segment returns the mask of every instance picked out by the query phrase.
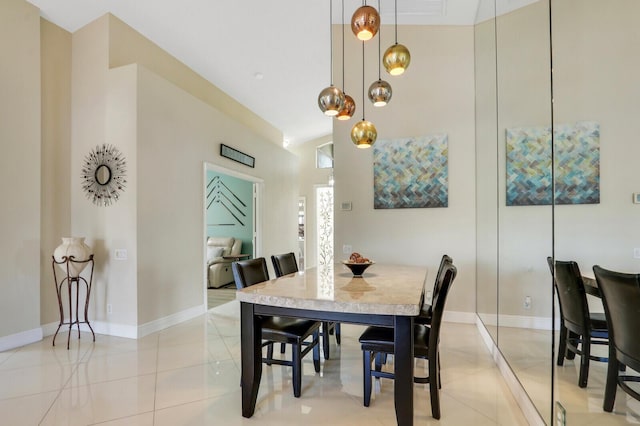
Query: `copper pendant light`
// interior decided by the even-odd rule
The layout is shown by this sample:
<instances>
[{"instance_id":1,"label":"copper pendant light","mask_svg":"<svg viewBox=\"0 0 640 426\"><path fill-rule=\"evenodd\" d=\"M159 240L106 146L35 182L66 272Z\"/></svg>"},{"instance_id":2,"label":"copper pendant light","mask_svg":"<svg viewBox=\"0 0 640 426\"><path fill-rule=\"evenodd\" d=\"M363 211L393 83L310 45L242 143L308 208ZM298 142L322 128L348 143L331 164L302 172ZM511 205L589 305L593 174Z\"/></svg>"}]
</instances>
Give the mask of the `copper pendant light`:
<instances>
[{"instance_id":1,"label":"copper pendant light","mask_svg":"<svg viewBox=\"0 0 640 426\"><path fill-rule=\"evenodd\" d=\"M377 131L374 124L365 120L364 94L364 42L362 42L363 64L362 94L363 119L354 125L351 131L351 138L353 142L357 147L362 149L371 147L375 142L377 138Z\"/></svg>"},{"instance_id":2,"label":"copper pendant light","mask_svg":"<svg viewBox=\"0 0 640 426\"><path fill-rule=\"evenodd\" d=\"M380 24L380 17L378 11L374 8L367 5L363 0L363 5L356 10L352 16L351 23L351 27L353 32L359 40L366 41L375 36L378 31Z\"/></svg>"},{"instance_id":3,"label":"copper pendant light","mask_svg":"<svg viewBox=\"0 0 640 426\"><path fill-rule=\"evenodd\" d=\"M342 81L343 91L345 98L344 106L338 113L336 117L338 120L345 121L350 119L354 114L356 109L356 105L354 99L350 96L346 94L345 85L345 45L344 4L344 0L341 1L342 13Z\"/></svg>"},{"instance_id":4,"label":"copper pendant light","mask_svg":"<svg viewBox=\"0 0 640 426\"><path fill-rule=\"evenodd\" d=\"M329 87L327 87L321 91L318 97L318 106L325 115L330 116L336 116L344 106L345 101L345 97L342 91L333 85L333 57L332 18L332 0L330 0L330 24L329 28L330 34L330 67L331 83Z\"/></svg>"},{"instance_id":5,"label":"copper pendant light","mask_svg":"<svg viewBox=\"0 0 640 426\"><path fill-rule=\"evenodd\" d=\"M389 47L385 52L383 62L386 71L393 76L397 76L403 74L408 67L411 59L410 53L407 47L397 42L397 0L395 2L395 44Z\"/></svg>"},{"instance_id":6,"label":"copper pendant light","mask_svg":"<svg viewBox=\"0 0 640 426\"><path fill-rule=\"evenodd\" d=\"M368 95L369 99L373 104L374 106L379 107L385 106L390 100L392 96L392 89L389 83L381 79L380 71L381 65L381 60L380 56L381 48L381 27L378 33L378 80L372 83L369 88ZM380 0L378 0L378 9L381 10L380 5Z\"/></svg>"}]
</instances>

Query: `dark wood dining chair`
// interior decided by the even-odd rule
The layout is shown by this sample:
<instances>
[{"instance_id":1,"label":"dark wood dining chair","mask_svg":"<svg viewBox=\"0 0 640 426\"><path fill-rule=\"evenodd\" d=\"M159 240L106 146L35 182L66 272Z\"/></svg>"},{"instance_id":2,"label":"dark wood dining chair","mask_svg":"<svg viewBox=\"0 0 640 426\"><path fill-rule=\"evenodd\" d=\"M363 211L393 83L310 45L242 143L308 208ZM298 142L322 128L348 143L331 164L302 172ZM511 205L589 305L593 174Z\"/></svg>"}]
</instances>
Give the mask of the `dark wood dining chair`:
<instances>
[{"instance_id":1,"label":"dark wood dining chair","mask_svg":"<svg viewBox=\"0 0 640 426\"><path fill-rule=\"evenodd\" d=\"M284 254L272 255L271 258L276 276L279 277L293 273L299 272L294 252L290 252ZM340 323L334 322L326 322L322 322L322 329L321 333L322 339L323 352L325 360L330 359L330 344L329 335L334 334L335 333L337 345L339 345L341 341L341 336ZM283 352L283 347L281 347L281 352Z\"/></svg>"},{"instance_id":2,"label":"dark wood dining chair","mask_svg":"<svg viewBox=\"0 0 640 426\"><path fill-rule=\"evenodd\" d=\"M591 344L609 345L609 335L607 321L604 313L594 313L590 312L587 301L586 293L580 270L576 262L555 260L555 266L552 258L548 256L547 261L552 274L560 308L560 332L557 365L562 367L565 358L572 359L576 354L581 356L578 384L581 388L587 387L590 360L607 362L607 357L599 357L591 354Z\"/></svg>"},{"instance_id":3,"label":"dark wood dining chair","mask_svg":"<svg viewBox=\"0 0 640 426\"><path fill-rule=\"evenodd\" d=\"M431 325L414 324L414 357L428 360L428 377L414 377L414 383L428 383L430 387L430 394L432 414L433 418L437 419L441 417L439 394L440 385L439 363L438 359L439 351L439 341L440 331L445 305L450 288L457 274L457 268L449 263L444 265L440 280L437 285L439 290L433 299L432 307ZM372 377L394 379L394 373L382 371L380 363L376 362L374 370L371 368L373 360L378 358L380 354L394 354L394 329L385 327L369 326L362 334L359 339L363 353L364 389L364 406L370 406L372 386Z\"/></svg>"},{"instance_id":4,"label":"dark wood dining chair","mask_svg":"<svg viewBox=\"0 0 640 426\"><path fill-rule=\"evenodd\" d=\"M313 351L313 360L315 371L320 373L319 329L321 323L311 320L297 319L282 317L262 316L260 320L262 333L263 345L268 347L267 354L261 361L268 365L277 364L292 367L294 397L299 397L301 393L302 359L308 352ZM269 280L269 276L265 259L262 257L253 259L233 262L232 267L236 287L240 289ZM292 360L286 360L273 358L273 342L292 345ZM311 341L305 340L311 336Z\"/></svg>"},{"instance_id":5,"label":"dark wood dining chair","mask_svg":"<svg viewBox=\"0 0 640 426\"><path fill-rule=\"evenodd\" d=\"M611 412L614 406L618 384L627 394L640 401L640 394L629 386L627 382L640 382L640 376L627 374L623 371L628 367L635 371L640 373L640 339L638 339L638 330L640 330L640 274L634 274L611 271L596 265L593 269L598 286L601 292L606 316L609 326L609 358L603 406L604 411Z\"/></svg>"},{"instance_id":6,"label":"dark wood dining chair","mask_svg":"<svg viewBox=\"0 0 640 426\"><path fill-rule=\"evenodd\" d=\"M431 297L432 302L436 298L439 291L439 284L442 279L441 275L443 274L446 265L454 263L453 262L452 258L446 254L444 254L441 259L434 284ZM431 303L424 303L421 310L420 314L416 317L415 322L421 324L430 325L431 321L432 312L433 308Z\"/></svg>"}]
</instances>

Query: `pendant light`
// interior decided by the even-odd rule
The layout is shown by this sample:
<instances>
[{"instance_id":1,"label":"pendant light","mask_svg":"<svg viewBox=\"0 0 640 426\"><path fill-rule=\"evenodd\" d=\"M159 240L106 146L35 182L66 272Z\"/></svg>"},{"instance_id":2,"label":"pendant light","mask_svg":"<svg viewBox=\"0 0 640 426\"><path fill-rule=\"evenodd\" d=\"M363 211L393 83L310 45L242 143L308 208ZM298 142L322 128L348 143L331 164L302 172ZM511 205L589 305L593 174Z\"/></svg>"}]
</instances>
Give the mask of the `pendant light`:
<instances>
[{"instance_id":1,"label":"pendant light","mask_svg":"<svg viewBox=\"0 0 640 426\"><path fill-rule=\"evenodd\" d=\"M344 4L344 0L341 1L342 13L342 80L342 89L345 99L344 105L342 109L338 112L337 119L343 121L349 120L354 114L356 109L356 105L354 99L350 96L346 94L345 85L345 45Z\"/></svg>"},{"instance_id":2,"label":"pendant light","mask_svg":"<svg viewBox=\"0 0 640 426\"><path fill-rule=\"evenodd\" d=\"M378 11L373 7L366 5L366 1L363 0L363 5L356 10L352 16L351 23L351 28L353 32L359 40L366 41L375 36L378 31L380 24L380 17Z\"/></svg>"},{"instance_id":3,"label":"pendant light","mask_svg":"<svg viewBox=\"0 0 640 426\"><path fill-rule=\"evenodd\" d=\"M318 97L318 105L323 113L328 116L336 116L340 110L344 107L345 99L344 95L340 89L336 88L333 84L333 45L332 30L333 32L332 23L332 0L328 1L330 5L329 9L330 13L330 24L329 28L330 34L330 69L331 83L329 87L327 87L321 91Z\"/></svg>"},{"instance_id":4,"label":"pendant light","mask_svg":"<svg viewBox=\"0 0 640 426\"><path fill-rule=\"evenodd\" d=\"M389 83L381 79L380 71L381 67L381 29L380 27L378 34L378 80L372 83L369 88L368 95L369 99L373 104L374 106L379 107L385 106L390 100L392 95L392 90ZM380 12L380 0L378 0L378 9Z\"/></svg>"},{"instance_id":5,"label":"pendant light","mask_svg":"<svg viewBox=\"0 0 640 426\"><path fill-rule=\"evenodd\" d=\"M364 75L364 42L362 42L363 71L362 80L362 103L363 119L354 125L351 131L351 138L353 142L357 147L362 149L371 147L375 142L377 138L377 131L373 123L365 120L364 93L364 88L365 84Z\"/></svg>"},{"instance_id":6,"label":"pendant light","mask_svg":"<svg viewBox=\"0 0 640 426\"><path fill-rule=\"evenodd\" d=\"M408 48L401 44L398 44L397 39L397 0L395 0L395 44L389 47L385 52L383 60L383 63L387 72L393 76L401 75L409 66L411 58Z\"/></svg>"}]
</instances>

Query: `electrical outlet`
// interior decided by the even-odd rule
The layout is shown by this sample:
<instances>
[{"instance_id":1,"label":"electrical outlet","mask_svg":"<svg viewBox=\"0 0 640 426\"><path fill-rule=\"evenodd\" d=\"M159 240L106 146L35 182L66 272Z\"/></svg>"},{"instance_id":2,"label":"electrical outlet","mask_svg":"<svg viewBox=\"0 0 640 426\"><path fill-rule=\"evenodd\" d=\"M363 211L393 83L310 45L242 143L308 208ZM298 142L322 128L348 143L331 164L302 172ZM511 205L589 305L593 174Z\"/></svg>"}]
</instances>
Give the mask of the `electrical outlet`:
<instances>
[{"instance_id":1,"label":"electrical outlet","mask_svg":"<svg viewBox=\"0 0 640 426\"><path fill-rule=\"evenodd\" d=\"M531 307L531 297L529 296L525 296L523 305L524 307L524 309L530 309Z\"/></svg>"},{"instance_id":2,"label":"electrical outlet","mask_svg":"<svg viewBox=\"0 0 640 426\"><path fill-rule=\"evenodd\" d=\"M352 246L350 245L345 245L347 244L343 245L343 254L351 254L352 252Z\"/></svg>"},{"instance_id":3,"label":"electrical outlet","mask_svg":"<svg viewBox=\"0 0 640 426\"><path fill-rule=\"evenodd\" d=\"M633 257L637 259L640 259L640 248L634 248Z\"/></svg>"},{"instance_id":4,"label":"electrical outlet","mask_svg":"<svg viewBox=\"0 0 640 426\"><path fill-rule=\"evenodd\" d=\"M115 249L114 253L115 259L116 260L127 260L128 255L127 254L127 250L125 249Z\"/></svg>"},{"instance_id":5,"label":"electrical outlet","mask_svg":"<svg viewBox=\"0 0 640 426\"><path fill-rule=\"evenodd\" d=\"M107 314L112 314L113 310L112 312L112 306L111 304L107 304L106 306Z\"/></svg>"}]
</instances>

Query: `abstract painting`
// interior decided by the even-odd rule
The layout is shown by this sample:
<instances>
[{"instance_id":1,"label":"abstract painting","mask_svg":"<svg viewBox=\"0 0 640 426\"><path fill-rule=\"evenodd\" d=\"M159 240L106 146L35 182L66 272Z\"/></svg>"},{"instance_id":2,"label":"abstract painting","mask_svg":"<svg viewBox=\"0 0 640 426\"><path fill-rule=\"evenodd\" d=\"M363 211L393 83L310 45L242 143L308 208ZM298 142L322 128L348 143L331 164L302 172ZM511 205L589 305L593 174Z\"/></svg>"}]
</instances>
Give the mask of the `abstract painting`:
<instances>
[{"instance_id":1,"label":"abstract painting","mask_svg":"<svg viewBox=\"0 0 640 426\"><path fill-rule=\"evenodd\" d=\"M555 177L555 204L598 204L600 199L599 150L600 129L598 123L585 121L571 124L563 124L555 127L554 136ZM506 206L541 205L552 205L551 140L551 128L506 128Z\"/></svg>"},{"instance_id":2,"label":"abstract painting","mask_svg":"<svg viewBox=\"0 0 640 426\"><path fill-rule=\"evenodd\" d=\"M388 140L380 140L374 145L373 154L374 188L374 209L420 208L448 207L448 139L446 134L438 134L419 137Z\"/></svg>"}]
</instances>

